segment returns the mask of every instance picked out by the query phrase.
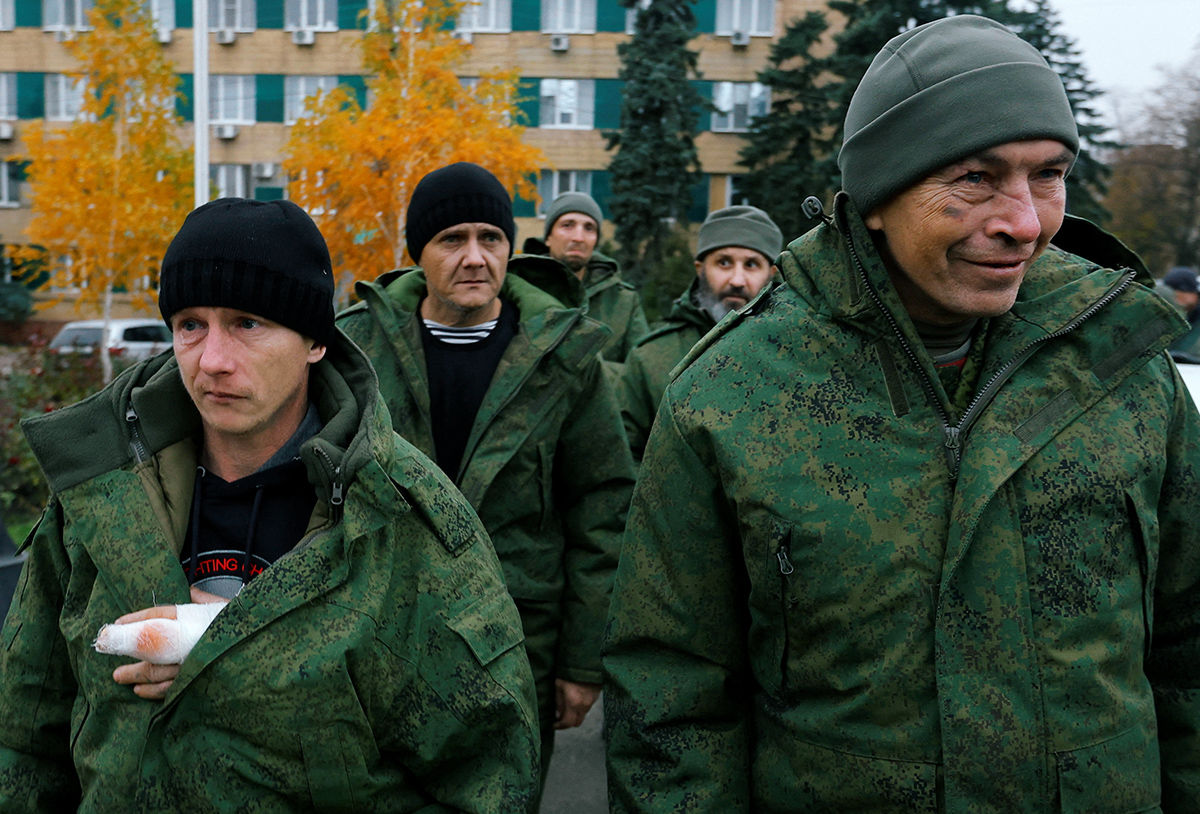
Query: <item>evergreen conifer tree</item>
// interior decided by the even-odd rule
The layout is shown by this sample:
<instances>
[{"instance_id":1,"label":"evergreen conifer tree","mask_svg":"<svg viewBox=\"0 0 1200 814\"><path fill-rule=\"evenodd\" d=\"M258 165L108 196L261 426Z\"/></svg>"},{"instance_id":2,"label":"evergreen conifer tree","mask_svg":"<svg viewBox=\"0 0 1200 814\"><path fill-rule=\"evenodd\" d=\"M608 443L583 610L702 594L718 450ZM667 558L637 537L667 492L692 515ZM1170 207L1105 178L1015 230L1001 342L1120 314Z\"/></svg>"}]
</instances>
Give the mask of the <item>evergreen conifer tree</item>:
<instances>
[{"instance_id":1,"label":"evergreen conifer tree","mask_svg":"<svg viewBox=\"0 0 1200 814\"><path fill-rule=\"evenodd\" d=\"M692 188L700 173L695 139L699 113L709 106L688 79L697 76L697 54L686 47L694 35L695 21L691 0L652 0L637 12L634 37L617 47L621 62L619 76L624 82L620 131L607 133L608 149L618 148L610 164L612 189L609 200L616 240L620 245L618 256L631 283L641 285L647 269L659 262L674 221L685 221ZM637 7L636 0L622 0L627 7Z\"/></svg>"}]
</instances>

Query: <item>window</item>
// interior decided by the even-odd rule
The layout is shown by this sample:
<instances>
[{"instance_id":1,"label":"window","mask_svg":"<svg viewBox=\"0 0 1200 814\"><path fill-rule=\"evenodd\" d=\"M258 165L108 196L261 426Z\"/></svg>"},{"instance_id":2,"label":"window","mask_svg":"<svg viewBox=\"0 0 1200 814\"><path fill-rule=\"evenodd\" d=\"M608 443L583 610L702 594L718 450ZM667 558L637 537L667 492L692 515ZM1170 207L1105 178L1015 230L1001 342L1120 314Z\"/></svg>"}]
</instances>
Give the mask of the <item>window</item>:
<instances>
[{"instance_id":1,"label":"window","mask_svg":"<svg viewBox=\"0 0 1200 814\"><path fill-rule=\"evenodd\" d=\"M211 75L210 80L210 119L213 124L253 124L255 120L255 77L251 75Z\"/></svg>"},{"instance_id":2,"label":"window","mask_svg":"<svg viewBox=\"0 0 1200 814\"><path fill-rule=\"evenodd\" d=\"M539 127L546 128L579 129L591 129L594 124L594 80L586 79L542 79L540 85L540 114Z\"/></svg>"},{"instance_id":3,"label":"window","mask_svg":"<svg viewBox=\"0 0 1200 814\"><path fill-rule=\"evenodd\" d=\"M741 183L744 176L736 175L727 175L725 184L724 207L752 205L750 198L740 189Z\"/></svg>"},{"instance_id":4,"label":"window","mask_svg":"<svg viewBox=\"0 0 1200 814\"><path fill-rule=\"evenodd\" d=\"M9 72L0 72L0 120L14 120L18 118L17 111L16 74Z\"/></svg>"},{"instance_id":5,"label":"window","mask_svg":"<svg viewBox=\"0 0 1200 814\"><path fill-rule=\"evenodd\" d=\"M736 31L759 36L772 36L774 29L774 0L717 0L716 21L716 35L730 35Z\"/></svg>"},{"instance_id":6,"label":"window","mask_svg":"<svg viewBox=\"0 0 1200 814\"><path fill-rule=\"evenodd\" d=\"M759 83L716 82L713 91L713 101L718 110L711 116L711 130L715 132L745 132L753 119L766 113L768 104L766 87Z\"/></svg>"},{"instance_id":7,"label":"window","mask_svg":"<svg viewBox=\"0 0 1200 814\"><path fill-rule=\"evenodd\" d=\"M306 101L319 91L329 92L337 87L337 77L324 75L287 75L284 81L284 119L287 124L293 124L307 112Z\"/></svg>"},{"instance_id":8,"label":"window","mask_svg":"<svg viewBox=\"0 0 1200 814\"><path fill-rule=\"evenodd\" d=\"M46 119L52 121L73 121L78 118L82 110L85 82L83 78L71 78L64 74L46 74L44 79L46 114Z\"/></svg>"},{"instance_id":9,"label":"window","mask_svg":"<svg viewBox=\"0 0 1200 814\"><path fill-rule=\"evenodd\" d=\"M248 197L250 187L249 182L250 166L243 164L215 164L210 167L210 178L217 191L217 197Z\"/></svg>"},{"instance_id":10,"label":"window","mask_svg":"<svg viewBox=\"0 0 1200 814\"><path fill-rule=\"evenodd\" d=\"M645 10L649 7L651 0L637 0L635 4L626 10L625 15L625 33L632 36L636 33L636 20L639 13Z\"/></svg>"},{"instance_id":11,"label":"window","mask_svg":"<svg viewBox=\"0 0 1200 814\"><path fill-rule=\"evenodd\" d=\"M0 0L0 30L11 30L15 28L15 0Z\"/></svg>"},{"instance_id":12,"label":"window","mask_svg":"<svg viewBox=\"0 0 1200 814\"><path fill-rule=\"evenodd\" d=\"M18 163L13 161L5 161L0 176L0 207L11 208L19 206L20 167Z\"/></svg>"},{"instance_id":13,"label":"window","mask_svg":"<svg viewBox=\"0 0 1200 814\"><path fill-rule=\"evenodd\" d=\"M160 31L164 30L169 31L175 29L175 0L142 0L153 21L154 28Z\"/></svg>"},{"instance_id":14,"label":"window","mask_svg":"<svg viewBox=\"0 0 1200 814\"><path fill-rule=\"evenodd\" d=\"M541 9L542 31L546 33L596 33L596 0L541 0Z\"/></svg>"},{"instance_id":15,"label":"window","mask_svg":"<svg viewBox=\"0 0 1200 814\"><path fill-rule=\"evenodd\" d=\"M256 5L255 0L209 0L209 23L210 29L217 30L224 29L242 32L253 32L256 28Z\"/></svg>"},{"instance_id":16,"label":"window","mask_svg":"<svg viewBox=\"0 0 1200 814\"><path fill-rule=\"evenodd\" d=\"M541 198L538 215L544 216L549 203L562 193L572 191L583 192L590 195L592 187L592 172L585 170L542 170L538 181L538 191Z\"/></svg>"},{"instance_id":17,"label":"window","mask_svg":"<svg viewBox=\"0 0 1200 814\"><path fill-rule=\"evenodd\" d=\"M511 0L477 0L463 6L457 25L457 30L461 31L506 33L511 31Z\"/></svg>"},{"instance_id":18,"label":"window","mask_svg":"<svg viewBox=\"0 0 1200 814\"><path fill-rule=\"evenodd\" d=\"M337 5L336 0L286 0L285 15L285 29L289 30L304 29L325 30L329 31L337 30Z\"/></svg>"},{"instance_id":19,"label":"window","mask_svg":"<svg viewBox=\"0 0 1200 814\"><path fill-rule=\"evenodd\" d=\"M87 13L94 5L93 0L43 0L43 30L84 30L87 26Z\"/></svg>"}]
</instances>

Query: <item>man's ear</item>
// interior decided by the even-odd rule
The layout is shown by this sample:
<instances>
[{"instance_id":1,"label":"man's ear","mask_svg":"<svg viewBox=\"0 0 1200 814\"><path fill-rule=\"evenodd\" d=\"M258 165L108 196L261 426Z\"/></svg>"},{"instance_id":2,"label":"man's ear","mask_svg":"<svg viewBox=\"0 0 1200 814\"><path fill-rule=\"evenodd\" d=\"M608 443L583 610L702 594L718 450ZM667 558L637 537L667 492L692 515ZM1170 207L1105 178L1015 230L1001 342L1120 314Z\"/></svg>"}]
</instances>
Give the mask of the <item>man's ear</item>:
<instances>
[{"instance_id":1,"label":"man's ear","mask_svg":"<svg viewBox=\"0 0 1200 814\"><path fill-rule=\"evenodd\" d=\"M880 231L883 227L882 219L879 213L878 209L871 211L864 219L864 222L868 229L875 231Z\"/></svg>"},{"instance_id":2,"label":"man's ear","mask_svg":"<svg viewBox=\"0 0 1200 814\"><path fill-rule=\"evenodd\" d=\"M694 265L696 272L698 276L702 273L703 267L703 263L699 260L694 260Z\"/></svg>"},{"instance_id":3,"label":"man's ear","mask_svg":"<svg viewBox=\"0 0 1200 814\"><path fill-rule=\"evenodd\" d=\"M308 353L308 361L310 364L314 364L320 361L326 355L327 347L323 344L314 341Z\"/></svg>"}]
</instances>

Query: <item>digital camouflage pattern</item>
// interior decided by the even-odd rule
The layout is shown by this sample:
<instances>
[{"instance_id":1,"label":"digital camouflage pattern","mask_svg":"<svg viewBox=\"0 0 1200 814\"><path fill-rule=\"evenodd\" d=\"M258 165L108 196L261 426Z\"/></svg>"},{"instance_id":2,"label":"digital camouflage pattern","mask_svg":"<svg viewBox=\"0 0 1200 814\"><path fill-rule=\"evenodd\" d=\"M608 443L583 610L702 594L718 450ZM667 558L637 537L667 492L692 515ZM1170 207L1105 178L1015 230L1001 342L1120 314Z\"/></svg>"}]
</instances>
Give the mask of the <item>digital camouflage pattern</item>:
<instances>
[{"instance_id":1,"label":"digital camouflage pattern","mask_svg":"<svg viewBox=\"0 0 1200 814\"><path fill-rule=\"evenodd\" d=\"M546 257L518 256L510 260L501 295L519 310L519 328L499 363L482 402L465 450L457 485L475 508L493 541L525 628L526 645L536 682L543 728L554 720L553 678L598 684L602 679L599 651L633 480L633 469L612 388L602 372L598 351L609 334L604 326L584 316L582 285L561 263ZM427 374L416 310L427 289L421 269L397 270L356 288L362 302L339 315L337 324L366 351L379 375L380 388L398 432L431 457L434 453Z\"/></svg>"},{"instance_id":2,"label":"digital camouflage pattern","mask_svg":"<svg viewBox=\"0 0 1200 814\"><path fill-rule=\"evenodd\" d=\"M619 263L596 250L587 266L583 281L585 287L588 316L608 326L612 333L602 350L601 355L607 362L622 363L639 340L648 333L649 328L638 291L621 278ZM544 242L535 238L527 238L523 245L523 251L528 254L548 256L550 251Z\"/></svg>"},{"instance_id":3,"label":"digital camouflage pattern","mask_svg":"<svg viewBox=\"0 0 1200 814\"><path fill-rule=\"evenodd\" d=\"M605 651L610 802L614 811L765 812L1194 812L1200 795L1200 554L1195 507L1200 506L1200 417L1164 350L1183 325L1167 305L1133 277L1052 247L1031 268L1012 312L988 321L980 391L986 393L956 433L959 420L858 216L840 195L834 221L794 241L779 260L783 281L710 333L668 389L643 461L617 578ZM1066 229L1094 250L1112 239L1073 221Z\"/></svg>"},{"instance_id":4,"label":"digital camouflage pattern","mask_svg":"<svg viewBox=\"0 0 1200 814\"><path fill-rule=\"evenodd\" d=\"M675 300L666 319L653 325L648 334L637 343L626 359L621 374L620 394L624 427L635 462L640 462L661 399L670 381L670 373L687 355L690 350L716 323L709 312L696 305L699 283L697 277L682 295Z\"/></svg>"},{"instance_id":5,"label":"digital camouflage pattern","mask_svg":"<svg viewBox=\"0 0 1200 814\"><path fill-rule=\"evenodd\" d=\"M312 396L326 427L301 450L319 499L310 528L298 546L258 576L219 614L185 661L164 702L143 700L111 677L123 660L91 650L99 626L148 605L190 602L188 583L179 561L194 477L199 420L170 353L129 369L95 397L25 424L28 438L51 483L53 497L31 538L18 592L3 630L0 679L0 811L293 811L402 812L438 810L504 812L529 810L536 795L538 752L533 686L516 609L505 590L499 564L475 513L429 460L393 433L365 356L340 336L312 371Z\"/></svg>"}]
</instances>

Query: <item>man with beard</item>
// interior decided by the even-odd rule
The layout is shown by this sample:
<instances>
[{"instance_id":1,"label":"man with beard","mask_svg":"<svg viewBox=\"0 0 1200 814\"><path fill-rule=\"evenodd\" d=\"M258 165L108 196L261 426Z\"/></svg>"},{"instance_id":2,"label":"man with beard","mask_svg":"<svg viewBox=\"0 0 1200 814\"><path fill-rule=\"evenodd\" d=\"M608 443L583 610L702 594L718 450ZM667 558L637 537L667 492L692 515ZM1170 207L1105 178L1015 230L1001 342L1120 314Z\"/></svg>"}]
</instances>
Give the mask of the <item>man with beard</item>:
<instances>
[{"instance_id":1,"label":"man with beard","mask_svg":"<svg viewBox=\"0 0 1200 814\"><path fill-rule=\"evenodd\" d=\"M544 239L528 238L522 247L525 254L547 255L564 264L584 284L587 300L588 316L608 326L612 333L601 352L602 359L616 363L623 362L632 348L649 330L637 291L622 279L619 266L615 260L597 251L603 217L598 203L585 192L572 191L559 194L547 208Z\"/></svg>"},{"instance_id":2,"label":"man with beard","mask_svg":"<svg viewBox=\"0 0 1200 814\"><path fill-rule=\"evenodd\" d=\"M676 300L667 318L651 328L650 333L636 345L627 358L623 374L622 413L634 461L640 460L660 399L670 380L670 373L700 338L728 313L752 300L773 276L772 262L782 249L782 232L764 211L752 206L733 206L712 212L700 227L695 264L697 276L686 292Z\"/></svg>"}]
</instances>

